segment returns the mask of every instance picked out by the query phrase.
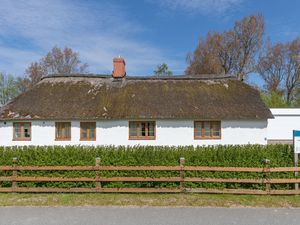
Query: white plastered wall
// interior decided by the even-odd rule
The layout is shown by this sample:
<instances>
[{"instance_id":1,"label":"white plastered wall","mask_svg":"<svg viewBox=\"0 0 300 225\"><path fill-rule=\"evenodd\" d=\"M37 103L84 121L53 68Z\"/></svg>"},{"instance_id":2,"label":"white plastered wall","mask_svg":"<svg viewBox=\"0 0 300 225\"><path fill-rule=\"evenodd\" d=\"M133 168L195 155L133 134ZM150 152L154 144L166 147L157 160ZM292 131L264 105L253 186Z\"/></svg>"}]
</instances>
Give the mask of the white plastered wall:
<instances>
[{"instance_id":1,"label":"white plastered wall","mask_svg":"<svg viewBox=\"0 0 300 225\"><path fill-rule=\"evenodd\" d=\"M293 137L293 130L300 130L300 109L298 108L272 108L274 109L270 109L274 117L273 119L268 119L268 131L267 138L268 136L268 141L280 142L285 141L292 141Z\"/></svg>"},{"instance_id":2,"label":"white plastered wall","mask_svg":"<svg viewBox=\"0 0 300 225\"><path fill-rule=\"evenodd\" d=\"M32 121L32 137L31 141L13 141L13 131L12 122L0 122L0 145L4 146L25 145L109 145L122 145L126 146L141 145L163 145L172 146L191 145L198 146L196 145L241 144L267 144L267 120L238 120L240 121L227 120L221 121L221 139L215 140L194 140L194 120L156 120L156 140L129 140L128 135L128 121L124 120L116 120L114 121L97 121L96 136L96 141L80 141L80 121L71 121L71 141L55 141L55 121Z\"/></svg>"}]
</instances>

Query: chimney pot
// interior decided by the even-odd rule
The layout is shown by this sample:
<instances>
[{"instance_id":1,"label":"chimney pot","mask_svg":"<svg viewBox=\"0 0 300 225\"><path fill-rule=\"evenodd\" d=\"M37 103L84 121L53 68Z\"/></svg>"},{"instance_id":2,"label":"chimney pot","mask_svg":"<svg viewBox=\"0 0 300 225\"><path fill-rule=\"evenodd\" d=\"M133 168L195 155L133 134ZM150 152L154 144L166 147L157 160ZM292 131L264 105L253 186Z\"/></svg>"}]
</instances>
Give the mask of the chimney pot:
<instances>
[{"instance_id":1,"label":"chimney pot","mask_svg":"<svg viewBox=\"0 0 300 225\"><path fill-rule=\"evenodd\" d=\"M122 57L121 57L120 56L113 59L113 69L112 76L115 78L122 78L126 75L125 64L126 66L125 61Z\"/></svg>"}]
</instances>

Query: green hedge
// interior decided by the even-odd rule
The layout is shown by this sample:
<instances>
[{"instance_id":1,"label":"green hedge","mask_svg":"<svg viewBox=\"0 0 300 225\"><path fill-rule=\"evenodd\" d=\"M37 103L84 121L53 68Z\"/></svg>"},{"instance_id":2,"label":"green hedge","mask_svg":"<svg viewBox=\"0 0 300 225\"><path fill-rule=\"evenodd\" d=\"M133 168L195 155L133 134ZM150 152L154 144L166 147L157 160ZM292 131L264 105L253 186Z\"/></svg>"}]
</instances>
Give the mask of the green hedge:
<instances>
[{"instance_id":1,"label":"green hedge","mask_svg":"<svg viewBox=\"0 0 300 225\"><path fill-rule=\"evenodd\" d=\"M293 152L291 146L287 145L269 145L265 146L257 145L247 145L243 146L226 146L194 147L190 146L184 147L144 147L140 146L130 147L115 147L111 146L105 147L85 147L81 146L53 147L14 147L10 148L0 147L0 165L12 165L12 157L17 157L19 165L26 166L33 165L38 166L53 165L63 165L67 166L84 165L95 165L95 157L101 157L101 165L124 165L128 166L139 165L179 165L178 159L183 156L186 160L186 165L201 166L230 166L253 167L264 167L264 159L270 159L272 167L285 166L293 166ZM177 171L170 172L162 171L102 171L100 176L149 176L153 177L168 176L179 176ZM75 177L80 176L91 177L95 176L95 172L91 171L56 171L52 172L44 171L22 171L21 176L56 176ZM95 184L91 182L22 182L18 186L27 187L94 187ZM139 182L135 183L131 182L107 182L102 185L106 187L178 187L179 183L151 182ZM185 176L218 177L255 178L262 177L264 174L250 173L208 172L187 172ZM192 183L188 183L187 186L192 187L236 188L240 187L261 189L265 187L261 185L245 184ZM292 173L280 173L272 175L275 177L293 177ZM279 189L287 189L292 187L289 185L278 185L272 187ZM2 187L10 186L11 182L2 182ZM0 171L0 176L8 175L11 173Z\"/></svg>"}]
</instances>

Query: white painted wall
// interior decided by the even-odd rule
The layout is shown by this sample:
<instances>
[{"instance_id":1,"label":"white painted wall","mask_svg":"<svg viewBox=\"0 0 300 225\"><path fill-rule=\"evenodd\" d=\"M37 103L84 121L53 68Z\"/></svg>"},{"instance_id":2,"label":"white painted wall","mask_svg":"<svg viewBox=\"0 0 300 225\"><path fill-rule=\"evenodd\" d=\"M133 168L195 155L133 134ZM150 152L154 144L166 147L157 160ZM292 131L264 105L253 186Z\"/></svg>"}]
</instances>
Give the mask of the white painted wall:
<instances>
[{"instance_id":1,"label":"white painted wall","mask_svg":"<svg viewBox=\"0 0 300 225\"><path fill-rule=\"evenodd\" d=\"M267 138L268 136L268 141L273 141L280 140L278 141L284 140L288 141L293 139L293 136L292 131L295 130L300 130L300 108L274 108L270 109L274 117L274 119L268 119L268 131Z\"/></svg>"},{"instance_id":2,"label":"white painted wall","mask_svg":"<svg viewBox=\"0 0 300 225\"><path fill-rule=\"evenodd\" d=\"M129 129L128 126L128 121L122 120L117 121L97 121L96 141L80 141L80 121L72 121L71 136L71 141L55 141L55 121L32 121L32 141L12 141L13 137L13 131L12 122L0 122L0 145L4 146L25 145L123 145L127 146L140 145L167 145L171 146L188 145L207 145L230 144L266 144L267 130L267 120L239 121L232 121L226 120L221 122L221 134L222 136L220 140L194 140L194 120L156 120L156 140L128 140Z\"/></svg>"}]
</instances>

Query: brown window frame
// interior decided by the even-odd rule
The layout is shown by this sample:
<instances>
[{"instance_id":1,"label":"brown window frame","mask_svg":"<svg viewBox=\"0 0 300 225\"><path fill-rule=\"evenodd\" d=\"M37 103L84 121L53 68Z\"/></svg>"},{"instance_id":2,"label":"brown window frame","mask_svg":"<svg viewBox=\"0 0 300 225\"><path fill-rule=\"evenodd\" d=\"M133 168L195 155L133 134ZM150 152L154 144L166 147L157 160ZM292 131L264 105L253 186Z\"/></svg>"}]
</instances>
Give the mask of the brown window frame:
<instances>
[{"instance_id":1,"label":"brown window frame","mask_svg":"<svg viewBox=\"0 0 300 225\"><path fill-rule=\"evenodd\" d=\"M13 141L31 141L32 135L32 126L31 122L13 122ZM21 134L24 133L25 133L24 130L24 124L28 124L30 125L29 128L30 137L19 137L19 138L15 136L16 134L15 130L15 126L16 124L20 124Z\"/></svg>"},{"instance_id":2,"label":"brown window frame","mask_svg":"<svg viewBox=\"0 0 300 225\"><path fill-rule=\"evenodd\" d=\"M72 136L71 137L71 133L72 123L71 122L63 121L59 122L55 122L55 141L70 141ZM66 123L70 124L70 132L69 130L70 137L58 137L57 133L58 131L58 125L59 123L63 123L66 124ZM62 132L63 135L64 133L65 127L63 127Z\"/></svg>"},{"instance_id":3,"label":"brown window frame","mask_svg":"<svg viewBox=\"0 0 300 225\"><path fill-rule=\"evenodd\" d=\"M194 139L197 140L206 140L217 139L221 139L221 121L198 121L194 121ZM209 122L210 124L210 136L204 136L204 123L207 122L205 123ZM213 125L214 123L218 123L219 125L219 136L213 136ZM196 131L196 125L197 123L201 123L201 131L202 135L201 137L196 135L197 134Z\"/></svg>"},{"instance_id":4,"label":"brown window frame","mask_svg":"<svg viewBox=\"0 0 300 225\"><path fill-rule=\"evenodd\" d=\"M155 140L156 138L156 122L154 121L129 121L129 127L128 125L129 135L129 140ZM130 134L131 124L134 123L140 124L145 123L153 123L154 127L153 133L154 131L154 136L148 136L148 131L149 127L147 126L145 126L145 132L146 136L131 136ZM137 133L138 135L139 131L140 130L138 130L140 126L138 126Z\"/></svg>"},{"instance_id":5,"label":"brown window frame","mask_svg":"<svg viewBox=\"0 0 300 225\"><path fill-rule=\"evenodd\" d=\"M96 141L96 122L80 122L80 141ZM82 137L82 125L85 124L89 125L89 127L87 127L87 137L85 138ZM91 131L90 125L93 124L94 124L94 138L89 137L90 135L90 129Z\"/></svg>"}]
</instances>

